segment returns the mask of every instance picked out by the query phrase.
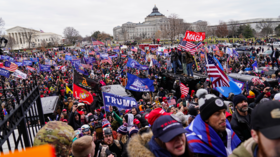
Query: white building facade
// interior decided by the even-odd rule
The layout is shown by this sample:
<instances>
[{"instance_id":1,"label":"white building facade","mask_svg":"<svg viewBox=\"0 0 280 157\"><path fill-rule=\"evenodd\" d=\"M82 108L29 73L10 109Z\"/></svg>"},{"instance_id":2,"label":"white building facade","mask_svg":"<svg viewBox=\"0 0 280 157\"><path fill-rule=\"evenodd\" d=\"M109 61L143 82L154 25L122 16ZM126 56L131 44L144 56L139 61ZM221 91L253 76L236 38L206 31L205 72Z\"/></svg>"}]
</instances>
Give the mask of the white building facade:
<instances>
[{"instance_id":1,"label":"white building facade","mask_svg":"<svg viewBox=\"0 0 280 157\"><path fill-rule=\"evenodd\" d=\"M32 29L18 26L11 28L6 30L7 34L13 41L9 41L12 42L14 42L13 45L12 49L17 49L32 48L50 45L57 45L62 43L62 36L54 33L49 32L45 32Z\"/></svg>"},{"instance_id":2,"label":"white building facade","mask_svg":"<svg viewBox=\"0 0 280 157\"><path fill-rule=\"evenodd\" d=\"M142 39L149 38L155 38L155 35L157 31L160 31L160 28L161 24L167 21L165 16L159 12L157 7L155 6L153 9L152 13L148 15L143 23L136 23L128 22L121 25L123 26L118 26L113 28L113 34L114 40L132 40L136 38L137 37L141 37Z\"/></svg>"}]
</instances>

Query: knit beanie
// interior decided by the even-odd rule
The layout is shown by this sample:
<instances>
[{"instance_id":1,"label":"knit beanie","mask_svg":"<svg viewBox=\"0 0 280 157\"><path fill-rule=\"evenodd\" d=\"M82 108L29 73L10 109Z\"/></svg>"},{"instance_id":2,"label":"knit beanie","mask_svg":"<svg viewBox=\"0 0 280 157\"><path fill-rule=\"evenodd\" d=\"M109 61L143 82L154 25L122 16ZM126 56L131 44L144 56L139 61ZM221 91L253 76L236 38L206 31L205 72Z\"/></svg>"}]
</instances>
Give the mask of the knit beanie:
<instances>
[{"instance_id":1,"label":"knit beanie","mask_svg":"<svg viewBox=\"0 0 280 157\"><path fill-rule=\"evenodd\" d=\"M134 133L138 133L139 130L137 128L133 127L132 127L129 132L129 137L131 137Z\"/></svg>"},{"instance_id":2,"label":"knit beanie","mask_svg":"<svg viewBox=\"0 0 280 157\"><path fill-rule=\"evenodd\" d=\"M92 137L90 136L84 136L74 141L72 145L72 152L75 157L82 157L87 156L93 151L91 150L96 148L95 147L94 143L92 141ZM94 145L94 147L92 146Z\"/></svg>"},{"instance_id":3,"label":"knit beanie","mask_svg":"<svg viewBox=\"0 0 280 157\"><path fill-rule=\"evenodd\" d=\"M120 126L117 130L117 132L123 135L126 135L127 133L127 123L124 123L124 124Z\"/></svg>"},{"instance_id":4,"label":"knit beanie","mask_svg":"<svg viewBox=\"0 0 280 157\"><path fill-rule=\"evenodd\" d=\"M111 125L109 121L107 120L103 120L102 123L102 128L109 127L111 127Z\"/></svg>"},{"instance_id":5,"label":"knit beanie","mask_svg":"<svg viewBox=\"0 0 280 157\"><path fill-rule=\"evenodd\" d=\"M197 94L196 94L198 97L199 98L198 103L200 107L200 115L203 121L207 120L211 115L218 111L222 109L227 109L226 105L225 104L221 99L216 96L212 94L204 94L208 92L204 89L206 91L199 91L199 89Z\"/></svg>"},{"instance_id":6,"label":"knit beanie","mask_svg":"<svg viewBox=\"0 0 280 157\"><path fill-rule=\"evenodd\" d=\"M236 95L233 97L233 101L234 107L234 109L236 105L244 100L247 101L247 98L242 94L238 94L240 95Z\"/></svg>"}]
</instances>

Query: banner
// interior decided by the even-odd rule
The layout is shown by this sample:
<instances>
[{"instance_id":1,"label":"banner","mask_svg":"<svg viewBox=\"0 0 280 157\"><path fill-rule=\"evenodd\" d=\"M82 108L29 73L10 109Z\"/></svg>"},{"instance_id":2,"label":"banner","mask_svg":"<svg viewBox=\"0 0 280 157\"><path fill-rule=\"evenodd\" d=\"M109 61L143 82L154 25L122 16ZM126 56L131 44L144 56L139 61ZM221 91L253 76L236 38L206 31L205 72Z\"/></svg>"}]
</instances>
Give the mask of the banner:
<instances>
[{"instance_id":1,"label":"banner","mask_svg":"<svg viewBox=\"0 0 280 157\"><path fill-rule=\"evenodd\" d=\"M148 79L150 78L140 78L135 75L134 75L127 73L128 82L127 83L126 87L125 87L126 89L138 92L154 92L154 88L153 83L155 81Z\"/></svg>"},{"instance_id":2,"label":"banner","mask_svg":"<svg viewBox=\"0 0 280 157\"><path fill-rule=\"evenodd\" d=\"M9 60L11 58L9 56L1 55L1 59L4 60Z\"/></svg>"},{"instance_id":3,"label":"banner","mask_svg":"<svg viewBox=\"0 0 280 157\"><path fill-rule=\"evenodd\" d=\"M65 60L70 60L71 62L72 58L70 55L66 55L65 58Z\"/></svg>"},{"instance_id":4,"label":"banner","mask_svg":"<svg viewBox=\"0 0 280 157\"><path fill-rule=\"evenodd\" d=\"M205 38L205 32L197 32L189 31L187 30L185 34L185 36L183 40L186 41L203 41Z\"/></svg>"},{"instance_id":5,"label":"banner","mask_svg":"<svg viewBox=\"0 0 280 157\"><path fill-rule=\"evenodd\" d=\"M32 66L32 61L28 60L24 60L23 62L23 66Z\"/></svg>"},{"instance_id":6,"label":"banner","mask_svg":"<svg viewBox=\"0 0 280 157\"><path fill-rule=\"evenodd\" d=\"M85 75L89 75L86 69L79 63L74 63L74 65L73 65L76 70L80 73L84 74Z\"/></svg>"},{"instance_id":7,"label":"banner","mask_svg":"<svg viewBox=\"0 0 280 157\"><path fill-rule=\"evenodd\" d=\"M127 67L135 68L141 70L147 70L150 68L148 66L142 65L135 60L130 58L131 57L128 58Z\"/></svg>"},{"instance_id":8,"label":"banner","mask_svg":"<svg viewBox=\"0 0 280 157\"><path fill-rule=\"evenodd\" d=\"M96 59L93 57L84 57L85 62L88 64L96 63Z\"/></svg>"},{"instance_id":9,"label":"banner","mask_svg":"<svg viewBox=\"0 0 280 157\"><path fill-rule=\"evenodd\" d=\"M153 65L157 66L159 69L161 67L160 63L156 60L152 58Z\"/></svg>"},{"instance_id":10,"label":"banner","mask_svg":"<svg viewBox=\"0 0 280 157\"><path fill-rule=\"evenodd\" d=\"M0 68L0 75L5 77L9 78L10 74L11 73L7 70L2 68Z\"/></svg>"},{"instance_id":11,"label":"banner","mask_svg":"<svg viewBox=\"0 0 280 157\"><path fill-rule=\"evenodd\" d=\"M28 66L27 65L26 70L35 71L36 71L36 69L32 67Z\"/></svg>"},{"instance_id":12,"label":"banner","mask_svg":"<svg viewBox=\"0 0 280 157\"><path fill-rule=\"evenodd\" d=\"M106 53L100 53L100 56L101 60L107 60L108 58L108 54Z\"/></svg>"},{"instance_id":13,"label":"banner","mask_svg":"<svg viewBox=\"0 0 280 157\"><path fill-rule=\"evenodd\" d=\"M4 64L5 67L10 67L11 66L11 62L7 61L5 61Z\"/></svg>"},{"instance_id":14,"label":"banner","mask_svg":"<svg viewBox=\"0 0 280 157\"><path fill-rule=\"evenodd\" d=\"M88 91L78 86L74 83L73 86L73 95L75 98L80 100L89 105L93 102L94 99L93 98L92 94Z\"/></svg>"},{"instance_id":15,"label":"banner","mask_svg":"<svg viewBox=\"0 0 280 157\"><path fill-rule=\"evenodd\" d=\"M11 62L15 62L14 58L10 57L9 60Z\"/></svg>"},{"instance_id":16,"label":"banner","mask_svg":"<svg viewBox=\"0 0 280 157\"><path fill-rule=\"evenodd\" d=\"M24 73L19 70L17 70L11 75L15 75L14 76L19 78L26 79L27 78L27 74Z\"/></svg>"},{"instance_id":17,"label":"banner","mask_svg":"<svg viewBox=\"0 0 280 157\"><path fill-rule=\"evenodd\" d=\"M37 63L35 62L39 62L39 59L37 58L30 58L31 61Z\"/></svg>"},{"instance_id":18,"label":"banner","mask_svg":"<svg viewBox=\"0 0 280 157\"><path fill-rule=\"evenodd\" d=\"M40 71L45 72L51 72L51 66L49 65L45 65L39 64Z\"/></svg>"},{"instance_id":19,"label":"banner","mask_svg":"<svg viewBox=\"0 0 280 157\"><path fill-rule=\"evenodd\" d=\"M74 59L76 60L71 60L72 65L75 66L73 65L77 63L78 65L79 63L80 65L81 61L80 59Z\"/></svg>"},{"instance_id":20,"label":"banner","mask_svg":"<svg viewBox=\"0 0 280 157\"><path fill-rule=\"evenodd\" d=\"M99 83L92 79L85 77L84 76L79 74L78 72L74 70L74 83L78 86L85 89L90 90L99 89L99 85L98 85Z\"/></svg>"},{"instance_id":21,"label":"banner","mask_svg":"<svg viewBox=\"0 0 280 157\"><path fill-rule=\"evenodd\" d=\"M108 93L104 92L102 92L105 108L106 111L109 111L109 106L114 106L118 108L120 112L122 110L130 109L137 106L137 102L134 98L130 97L124 97Z\"/></svg>"}]
</instances>

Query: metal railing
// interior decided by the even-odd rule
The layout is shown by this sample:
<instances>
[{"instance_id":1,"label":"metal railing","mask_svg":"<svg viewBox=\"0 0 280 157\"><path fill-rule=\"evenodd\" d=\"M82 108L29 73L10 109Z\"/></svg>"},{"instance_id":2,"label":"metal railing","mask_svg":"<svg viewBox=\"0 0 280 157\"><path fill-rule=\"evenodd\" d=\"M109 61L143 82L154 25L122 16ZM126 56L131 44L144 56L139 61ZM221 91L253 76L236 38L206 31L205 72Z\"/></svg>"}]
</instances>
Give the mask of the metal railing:
<instances>
[{"instance_id":1,"label":"metal railing","mask_svg":"<svg viewBox=\"0 0 280 157\"><path fill-rule=\"evenodd\" d=\"M0 107L0 155L4 153L11 152L24 149L33 145L33 141L36 134L45 123L40 95L39 88L36 81L37 77L33 75L31 79L35 82L29 83L23 80L23 87L16 87L16 84L14 80L12 82L12 88L5 88L5 82L1 80L0 83L2 87L0 91L3 95L0 99L1 102ZM6 111L6 116L3 111L2 104Z\"/></svg>"}]
</instances>

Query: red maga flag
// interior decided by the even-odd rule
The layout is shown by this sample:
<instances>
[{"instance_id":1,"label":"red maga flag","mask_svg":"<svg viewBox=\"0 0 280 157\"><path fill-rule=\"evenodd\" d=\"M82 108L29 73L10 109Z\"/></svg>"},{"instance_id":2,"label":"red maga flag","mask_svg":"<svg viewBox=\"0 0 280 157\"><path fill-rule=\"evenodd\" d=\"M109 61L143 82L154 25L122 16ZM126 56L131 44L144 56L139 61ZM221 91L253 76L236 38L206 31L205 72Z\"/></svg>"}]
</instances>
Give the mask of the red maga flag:
<instances>
[{"instance_id":1,"label":"red maga flag","mask_svg":"<svg viewBox=\"0 0 280 157\"><path fill-rule=\"evenodd\" d=\"M205 32L195 32L189 31L187 30L185 34L184 41L203 41L205 38Z\"/></svg>"},{"instance_id":2,"label":"red maga flag","mask_svg":"<svg viewBox=\"0 0 280 157\"><path fill-rule=\"evenodd\" d=\"M187 87L182 83L180 83L180 86L181 94L187 96L189 92L189 88Z\"/></svg>"}]
</instances>

